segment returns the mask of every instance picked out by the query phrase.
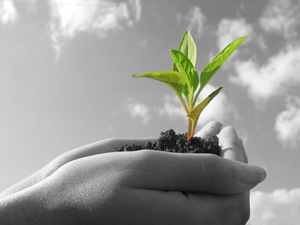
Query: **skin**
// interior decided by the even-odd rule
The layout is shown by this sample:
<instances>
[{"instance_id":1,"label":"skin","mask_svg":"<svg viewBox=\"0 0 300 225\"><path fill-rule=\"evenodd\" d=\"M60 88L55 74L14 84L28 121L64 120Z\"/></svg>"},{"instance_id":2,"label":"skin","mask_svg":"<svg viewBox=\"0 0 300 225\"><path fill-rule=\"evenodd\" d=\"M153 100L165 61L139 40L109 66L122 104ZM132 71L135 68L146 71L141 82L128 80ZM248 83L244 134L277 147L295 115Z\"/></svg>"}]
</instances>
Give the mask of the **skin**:
<instances>
[{"instance_id":1,"label":"skin","mask_svg":"<svg viewBox=\"0 0 300 225\"><path fill-rule=\"evenodd\" d=\"M123 144L139 144L144 143L150 139L110 139L91 144L64 154L55 159L39 171L21 182L1 193L0 204L0 224L34 224L70 224L74 225L81 224L128 224L132 225L139 224L169 224L178 225L187 224L238 225L245 224L249 218L249 190L265 179L265 172L262 168L247 164L248 160L241 141L232 127L226 127L221 130L222 125L217 122L210 122L197 135L205 138L209 136L218 134L222 148L222 157L206 154L188 154L170 153L147 150L132 152L116 152Z\"/></svg>"}]
</instances>

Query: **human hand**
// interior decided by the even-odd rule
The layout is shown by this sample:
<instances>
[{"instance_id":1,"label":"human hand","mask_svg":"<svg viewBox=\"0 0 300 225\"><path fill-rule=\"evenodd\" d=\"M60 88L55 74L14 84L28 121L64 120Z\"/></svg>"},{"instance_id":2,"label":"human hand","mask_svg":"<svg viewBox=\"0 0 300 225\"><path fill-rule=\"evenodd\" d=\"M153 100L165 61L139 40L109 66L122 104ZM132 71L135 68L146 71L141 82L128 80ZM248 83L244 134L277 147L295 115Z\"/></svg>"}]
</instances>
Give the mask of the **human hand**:
<instances>
[{"instance_id":1,"label":"human hand","mask_svg":"<svg viewBox=\"0 0 300 225\"><path fill-rule=\"evenodd\" d=\"M38 209L35 213L33 220L44 219L43 224L96 224L100 223L109 224L218 224L222 221L227 221L221 224L241 224L245 219L245 214L240 215L238 206L243 205L247 199L241 197L244 193L254 186L264 178L264 172L260 168L231 161L236 160L232 155L242 156L241 151L232 140L237 138L232 138L225 128L220 133L220 140L225 150L222 154L226 159L211 155L199 155L159 152L146 150L135 152L113 152L126 143L147 142L143 140L108 140L96 143L67 153L59 157L26 182L30 186L3 200L10 201L16 199L30 199L31 206ZM212 129L206 126L201 135L209 133L214 136ZM234 220L228 220L228 215L233 215ZM244 182L240 182L238 178L244 178Z\"/></svg>"},{"instance_id":2,"label":"human hand","mask_svg":"<svg viewBox=\"0 0 300 225\"><path fill-rule=\"evenodd\" d=\"M224 127L218 135L220 144L222 146L221 157L230 160L234 162L248 163L248 158L243 145L242 140L238 136L234 128L232 127ZM249 196L251 192L247 191L246 192L232 196L233 203L230 207L231 213L227 211L224 212L224 216L221 224L244 224L248 221L250 214ZM207 124L208 128L205 130L208 130L208 133L202 130L198 133L203 137L206 137L214 135L216 130L215 126L215 122ZM243 164L239 164L235 166L243 168ZM263 180L266 175L264 170L263 173ZM246 182L251 183L251 179ZM212 198L208 200L212 200Z\"/></svg>"}]
</instances>

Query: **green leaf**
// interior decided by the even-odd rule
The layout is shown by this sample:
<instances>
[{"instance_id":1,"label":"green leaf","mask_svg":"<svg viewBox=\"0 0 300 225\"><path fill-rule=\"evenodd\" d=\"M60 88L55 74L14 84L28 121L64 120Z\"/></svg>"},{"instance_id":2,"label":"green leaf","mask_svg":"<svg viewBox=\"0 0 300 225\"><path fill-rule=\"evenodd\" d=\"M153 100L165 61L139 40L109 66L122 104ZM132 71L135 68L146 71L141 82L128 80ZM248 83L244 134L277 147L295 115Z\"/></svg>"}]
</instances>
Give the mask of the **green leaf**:
<instances>
[{"instance_id":1,"label":"green leaf","mask_svg":"<svg viewBox=\"0 0 300 225\"><path fill-rule=\"evenodd\" d=\"M194 69L192 69L192 80L193 88L193 92L195 92L199 84L199 76L196 70Z\"/></svg>"},{"instance_id":2,"label":"green leaf","mask_svg":"<svg viewBox=\"0 0 300 225\"><path fill-rule=\"evenodd\" d=\"M180 72L187 77L189 82L189 83L187 84L192 85L192 79L191 72L192 74L192 69L194 69L194 67L190 60L181 52L177 50L170 50L172 58L173 58L174 62L177 66Z\"/></svg>"},{"instance_id":3,"label":"green leaf","mask_svg":"<svg viewBox=\"0 0 300 225\"><path fill-rule=\"evenodd\" d=\"M187 112L188 110L188 109L183 99L182 98L182 94L181 96L184 87L188 81L186 77L182 74L178 72L174 71L163 71L159 72L147 72L142 74L136 75L132 75L132 77L133 79L142 77L149 78L160 81L167 84L168 85L173 89L179 98L184 107Z\"/></svg>"},{"instance_id":4,"label":"green leaf","mask_svg":"<svg viewBox=\"0 0 300 225\"><path fill-rule=\"evenodd\" d=\"M186 99L189 99L190 92L194 93L193 92L193 90L191 90L192 84L193 86L192 73L193 65L189 59L181 52L177 50L170 50L170 52L174 62L178 69L180 73L187 77L187 82L183 90L183 94L185 95Z\"/></svg>"},{"instance_id":5,"label":"green leaf","mask_svg":"<svg viewBox=\"0 0 300 225\"><path fill-rule=\"evenodd\" d=\"M132 75L132 77L133 79L142 77L149 78L163 82L170 86L174 91L178 92L178 94L181 94L184 86L185 85L187 80L185 76L182 74L178 72L172 71L163 71L159 72L147 72L142 74L136 75Z\"/></svg>"},{"instance_id":6,"label":"green leaf","mask_svg":"<svg viewBox=\"0 0 300 225\"><path fill-rule=\"evenodd\" d=\"M189 94L193 94L194 92L197 88L199 84L199 78L198 74L194 68L193 64L192 63L189 58L188 58L181 52L177 50L170 50L171 54L172 57L176 65L180 72L188 78L188 82L185 86L183 90L183 92L187 99L189 98Z\"/></svg>"},{"instance_id":7,"label":"green leaf","mask_svg":"<svg viewBox=\"0 0 300 225\"><path fill-rule=\"evenodd\" d=\"M186 98L186 99L188 103L190 89L188 84L186 83L184 87L182 92Z\"/></svg>"},{"instance_id":8,"label":"green leaf","mask_svg":"<svg viewBox=\"0 0 300 225\"><path fill-rule=\"evenodd\" d=\"M200 115L204 109L215 96L220 92L223 87L221 87L219 88L213 92L199 104L189 113L187 115L192 121L193 122L193 126L195 127L197 123L200 116Z\"/></svg>"},{"instance_id":9,"label":"green leaf","mask_svg":"<svg viewBox=\"0 0 300 225\"><path fill-rule=\"evenodd\" d=\"M176 64L174 62L173 65L173 71L178 72L179 72L179 71Z\"/></svg>"},{"instance_id":10,"label":"green leaf","mask_svg":"<svg viewBox=\"0 0 300 225\"><path fill-rule=\"evenodd\" d=\"M183 36L178 49L181 52L187 57L189 58L195 68L197 55L197 50L196 45L191 35L189 29L188 32L187 30ZM179 72L177 68L175 63L173 63L173 71L175 71Z\"/></svg>"},{"instance_id":11,"label":"green leaf","mask_svg":"<svg viewBox=\"0 0 300 225\"><path fill-rule=\"evenodd\" d=\"M191 35L189 30L187 30L183 36L183 37L180 43L178 50L183 53L183 54L189 58L195 68L197 55L197 50L196 45L194 41L192 36Z\"/></svg>"},{"instance_id":12,"label":"green leaf","mask_svg":"<svg viewBox=\"0 0 300 225\"><path fill-rule=\"evenodd\" d=\"M235 50L247 37L242 37L237 39L232 42L219 53L215 56L211 62L202 70L200 77L200 88L196 96L195 101L202 90L212 77L226 60Z\"/></svg>"}]
</instances>

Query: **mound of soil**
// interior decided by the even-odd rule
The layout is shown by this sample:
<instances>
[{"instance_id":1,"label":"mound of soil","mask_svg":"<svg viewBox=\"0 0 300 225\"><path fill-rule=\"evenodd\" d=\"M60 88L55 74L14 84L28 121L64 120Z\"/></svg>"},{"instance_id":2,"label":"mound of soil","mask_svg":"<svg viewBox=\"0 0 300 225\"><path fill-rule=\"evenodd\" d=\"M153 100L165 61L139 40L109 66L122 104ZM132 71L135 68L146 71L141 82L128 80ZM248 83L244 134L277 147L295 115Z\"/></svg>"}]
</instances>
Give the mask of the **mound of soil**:
<instances>
[{"instance_id":1,"label":"mound of soil","mask_svg":"<svg viewBox=\"0 0 300 225\"><path fill-rule=\"evenodd\" d=\"M161 132L159 138L155 141L151 142L147 142L144 146L138 145L131 145L133 146L126 145L122 146L118 151L135 151L144 149L148 149L162 151L170 152L185 153L207 153L214 154L220 156L221 147L219 145L219 140L217 136L210 137L206 140L199 137L193 137L189 143L187 140L187 133L183 134L176 134L174 130L170 129L165 132Z\"/></svg>"}]
</instances>

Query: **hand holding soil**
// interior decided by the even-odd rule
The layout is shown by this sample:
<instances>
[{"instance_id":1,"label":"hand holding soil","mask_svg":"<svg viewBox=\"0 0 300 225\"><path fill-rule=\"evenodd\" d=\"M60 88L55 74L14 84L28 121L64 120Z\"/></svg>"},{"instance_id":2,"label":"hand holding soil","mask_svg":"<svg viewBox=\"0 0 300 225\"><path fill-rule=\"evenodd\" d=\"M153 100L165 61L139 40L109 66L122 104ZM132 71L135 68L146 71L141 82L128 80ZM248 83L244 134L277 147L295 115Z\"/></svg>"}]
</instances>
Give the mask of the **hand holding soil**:
<instances>
[{"instance_id":1,"label":"hand holding soil","mask_svg":"<svg viewBox=\"0 0 300 225\"><path fill-rule=\"evenodd\" d=\"M150 139L113 139L101 141L66 153L58 157L42 169L30 177L4 192L0 201L0 224L20 224L25 221L29 221L28 224L115 224L179 224L220 224L224 225L245 224L249 216L249 190L265 179L265 172L262 168L246 164L247 157L242 144L235 131L232 127L226 127L221 130L221 124L213 121L203 128L199 135L207 136L219 134L219 139L222 146L221 157L210 154L187 154L145 150L130 152L116 152L124 144L144 144ZM18 217L15 216L18 211Z\"/></svg>"}]
</instances>

